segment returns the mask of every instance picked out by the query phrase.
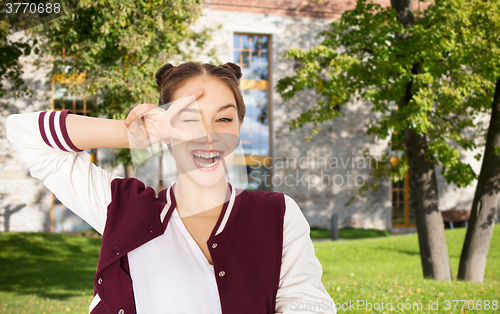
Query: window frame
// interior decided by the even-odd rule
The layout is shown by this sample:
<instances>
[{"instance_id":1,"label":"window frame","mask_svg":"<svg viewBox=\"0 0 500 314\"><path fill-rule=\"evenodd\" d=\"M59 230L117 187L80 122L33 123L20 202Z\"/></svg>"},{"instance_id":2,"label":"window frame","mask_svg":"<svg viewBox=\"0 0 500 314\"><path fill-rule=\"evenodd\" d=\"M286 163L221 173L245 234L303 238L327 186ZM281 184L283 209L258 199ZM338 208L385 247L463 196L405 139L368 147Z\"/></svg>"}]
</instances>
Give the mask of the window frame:
<instances>
[{"instance_id":1,"label":"window frame","mask_svg":"<svg viewBox=\"0 0 500 314\"><path fill-rule=\"evenodd\" d=\"M410 193L409 174L409 170L403 179L397 182L393 182L391 181L391 193L390 191L391 199L391 224L392 228L407 228L416 227L416 219L414 210L413 206L413 217L414 223L410 223L410 212L412 204ZM394 183L398 183L398 182L403 181L403 196L404 214L403 212L404 223L394 224L393 222L394 218L394 214L393 210L395 202L393 197L394 193ZM390 162L393 166L399 162L399 157L392 156L390 159ZM398 187L396 190L398 192L402 190ZM400 200L398 200L397 204L399 207Z\"/></svg>"},{"instance_id":2,"label":"window frame","mask_svg":"<svg viewBox=\"0 0 500 314\"><path fill-rule=\"evenodd\" d=\"M265 80L240 79L240 87L241 91L254 89L267 91L268 95L267 100L267 115L269 138L268 137L269 152L267 156L259 155L252 155L253 159L249 156L245 156L246 165L249 166L256 165L255 160L263 161L265 165L269 170L269 191L273 193L273 186L272 182L273 172L272 162L274 154L273 147L273 137L274 137L272 120L273 112L272 86L273 74L271 70L272 68L272 34L260 33L240 32L234 31L232 35L231 55L234 63L235 63L242 67L238 60L234 60L235 48L235 36L247 36L251 37L256 36L263 36L267 37L267 81ZM250 48L249 52L250 60L252 56Z\"/></svg>"}]
</instances>

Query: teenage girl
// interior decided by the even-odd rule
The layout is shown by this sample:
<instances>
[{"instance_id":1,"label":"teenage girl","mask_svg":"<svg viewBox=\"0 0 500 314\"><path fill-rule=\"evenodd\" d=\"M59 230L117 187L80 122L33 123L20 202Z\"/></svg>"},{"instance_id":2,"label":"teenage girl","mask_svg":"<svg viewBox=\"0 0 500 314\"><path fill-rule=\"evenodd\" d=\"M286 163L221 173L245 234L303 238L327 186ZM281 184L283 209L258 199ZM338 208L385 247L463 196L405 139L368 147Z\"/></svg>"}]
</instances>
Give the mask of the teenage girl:
<instances>
[{"instance_id":1,"label":"teenage girl","mask_svg":"<svg viewBox=\"0 0 500 314\"><path fill-rule=\"evenodd\" d=\"M315 255L308 223L294 200L281 193L239 191L226 181L225 167L231 163L245 113L245 107L239 85L242 70L235 64L229 63L219 66L189 62L176 66L167 63L156 72L156 81L161 91L159 105L170 105L167 110L148 104L137 105L124 121L73 115L71 111L49 111L10 115L7 120L7 136L33 177L40 179L59 200L103 235L97 270L94 279L94 296L89 309L90 314L168 314L211 314L336 313L335 305L321 282L322 267ZM109 173L90 162L90 155L83 150L95 148L145 148L162 140L166 143L176 162L178 178L174 184L158 193L135 178L122 178Z\"/></svg>"}]
</instances>

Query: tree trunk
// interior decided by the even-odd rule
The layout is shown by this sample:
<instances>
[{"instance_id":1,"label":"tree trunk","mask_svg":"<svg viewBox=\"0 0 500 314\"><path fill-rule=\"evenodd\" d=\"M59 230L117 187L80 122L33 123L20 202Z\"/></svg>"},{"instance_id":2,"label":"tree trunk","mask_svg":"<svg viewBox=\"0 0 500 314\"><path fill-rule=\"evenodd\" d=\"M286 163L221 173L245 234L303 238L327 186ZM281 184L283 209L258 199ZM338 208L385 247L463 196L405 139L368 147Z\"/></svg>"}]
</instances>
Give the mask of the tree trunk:
<instances>
[{"instance_id":1,"label":"tree trunk","mask_svg":"<svg viewBox=\"0 0 500 314\"><path fill-rule=\"evenodd\" d=\"M128 164L127 166L126 164L125 170L125 174L127 178L135 178L135 173L134 169L133 164Z\"/></svg>"},{"instance_id":2,"label":"tree trunk","mask_svg":"<svg viewBox=\"0 0 500 314\"><path fill-rule=\"evenodd\" d=\"M437 183L434 163L426 159L424 155L427 144L427 136L416 133L415 130L406 128L404 133L406 149L409 164L410 186L412 193L412 199L415 210L415 214L423 274L424 278L431 278L439 280L452 280L451 272L445 237L443 219L438 207L439 200Z\"/></svg>"},{"instance_id":3,"label":"tree trunk","mask_svg":"<svg viewBox=\"0 0 500 314\"><path fill-rule=\"evenodd\" d=\"M409 166L410 186L412 193L412 199L415 209L415 214L421 259L424 278L431 278L439 280L451 280L451 271L445 237L443 220L438 207L439 203L438 187L437 183L434 162L425 158L425 152L428 146L428 139L426 134L418 134L414 129L404 128L404 140ZM412 0L391 0L391 6L399 13L398 20L406 27L414 25L414 18L412 4ZM401 109L407 106L413 96L411 80L406 86L405 95L400 102ZM421 65L417 63L411 68L414 75L421 73ZM398 39L405 40L405 36L396 33Z\"/></svg>"},{"instance_id":4,"label":"tree trunk","mask_svg":"<svg viewBox=\"0 0 500 314\"><path fill-rule=\"evenodd\" d=\"M486 263L488 252L496 218L496 214L500 196L500 156L495 153L495 147L500 147L500 79L497 80L492 107L490 122L488 130L483 160L474 198L465 240L462 251L457 279L462 280L478 282L483 282Z\"/></svg>"},{"instance_id":5,"label":"tree trunk","mask_svg":"<svg viewBox=\"0 0 500 314\"><path fill-rule=\"evenodd\" d=\"M444 226L442 216L439 210L439 197L434 162L425 158L425 152L428 146L427 134L419 134L414 130L409 128L405 128L404 133L404 139L409 166L410 186L412 193L412 200L414 205L421 260L424 278L432 278L438 280L451 280L452 278L444 230ZM409 82L406 87L405 96L401 101L401 107L407 106L412 96L412 82ZM414 64L412 71L414 75L420 73L420 64Z\"/></svg>"},{"instance_id":6,"label":"tree trunk","mask_svg":"<svg viewBox=\"0 0 500 314\"><path fill-rule=\"evenodd\" d=\"M414 24L413 2L412 0L391 0L391 7L398 12L398 20L402 25L406 27L410 26Z\"/></svg>"}]
</instances>

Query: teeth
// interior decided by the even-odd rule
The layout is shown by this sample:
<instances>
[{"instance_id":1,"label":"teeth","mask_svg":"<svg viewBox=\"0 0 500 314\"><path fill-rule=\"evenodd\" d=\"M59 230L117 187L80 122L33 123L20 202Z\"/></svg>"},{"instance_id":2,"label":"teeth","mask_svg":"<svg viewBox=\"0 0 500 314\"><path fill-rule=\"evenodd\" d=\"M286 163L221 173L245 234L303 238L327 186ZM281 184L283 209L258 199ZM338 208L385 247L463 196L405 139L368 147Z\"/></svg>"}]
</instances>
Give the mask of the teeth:
<instances>
[{"instance_id":1,"label":"teeth","mask_svg":"<svg viewBox=\"0 0 500 314\"><path fill-rule=\"evenodd\" d=\"M207 153L201 153L193 152L193 156L201 158L209 159L210 158L214 158L214 162L209 164L204 163L199 161L195 159L195 162L202 167L210 167L215 165L218 161L220 156L220 152L211 153L213 152Z\"/></svg>"},{"instance_id":2,"label":"teeth","mask_svg":"<svg viewBox=\"0 0 500 314\"><path fill-rule=\"evenodd\" d=\"M193 152L193 155L197 157L206 158L210 158L219 157L220 155L220 153L219 152L213 153L199 153Z\"/></svg>"},{"instance_id":3,"label":"teeth","mask_svg":"<svg viewBox=\"0 0 500 314\"><path fill-rule=\"evenodd\" d=\"M210 164L207 164L196 161L200 166L205 167L209 167L213 166L218 162L216 161Z\"/></svg>"}]
</instances>

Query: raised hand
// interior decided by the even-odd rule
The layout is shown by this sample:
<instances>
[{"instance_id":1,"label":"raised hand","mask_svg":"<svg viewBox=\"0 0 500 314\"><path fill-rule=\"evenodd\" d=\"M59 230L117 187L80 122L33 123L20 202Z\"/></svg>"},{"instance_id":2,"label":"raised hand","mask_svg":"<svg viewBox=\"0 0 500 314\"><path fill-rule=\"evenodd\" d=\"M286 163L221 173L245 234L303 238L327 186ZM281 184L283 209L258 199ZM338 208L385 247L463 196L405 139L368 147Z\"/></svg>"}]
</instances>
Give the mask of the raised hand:
<instances>
[{"instance_id":1,"label":"raised hand","mask_svg":"<svg viewBox=\"0 0 500 314\"><path fill-rule=\"evenodd\" d=\"M130 148L146 148L162 140L167 143L172 139L176 139L184 141L202 141L204 134L200 134L185 130L180 129L172 126L172 120L177 116L179 112L195 100L202 96L205 90L201 87L199 87L194 90L184 97L177 100L166 110L155 105L147 104L141 104L135 107L128 115L124 122L128 129L129 134Z\"/></svg>"}]
</instances>

